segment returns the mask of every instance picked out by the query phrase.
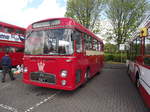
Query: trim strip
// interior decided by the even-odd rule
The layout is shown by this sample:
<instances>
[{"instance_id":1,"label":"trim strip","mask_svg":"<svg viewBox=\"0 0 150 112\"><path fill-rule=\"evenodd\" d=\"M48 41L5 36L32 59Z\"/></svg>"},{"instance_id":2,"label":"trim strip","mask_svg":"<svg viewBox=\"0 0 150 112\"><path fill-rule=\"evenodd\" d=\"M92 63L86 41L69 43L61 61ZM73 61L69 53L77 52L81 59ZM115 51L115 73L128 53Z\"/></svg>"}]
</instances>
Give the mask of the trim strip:
<instances>
[{"instance_id":1,"label":"trim strip","mask_svg":"<svg viewBox=\"0 0 150 112\"><path fill-rule=\"evenodd\" d=\"M25 55L24 57L27 58L27 57L32 58L77 58L74 56L42 56L44 55L40 56L32 56L34 55L30 56Z\"/></svg>"},{"instance_id":2,"label":"trim strip","mask_svg":"<svg viewBox=\"0 0 150 112\"><path fill-rule=\"evenodd\" d=\"M150 85L147 83L141 78L139 79L142 81L150 88Z\"/></svg>"}]
</instances>

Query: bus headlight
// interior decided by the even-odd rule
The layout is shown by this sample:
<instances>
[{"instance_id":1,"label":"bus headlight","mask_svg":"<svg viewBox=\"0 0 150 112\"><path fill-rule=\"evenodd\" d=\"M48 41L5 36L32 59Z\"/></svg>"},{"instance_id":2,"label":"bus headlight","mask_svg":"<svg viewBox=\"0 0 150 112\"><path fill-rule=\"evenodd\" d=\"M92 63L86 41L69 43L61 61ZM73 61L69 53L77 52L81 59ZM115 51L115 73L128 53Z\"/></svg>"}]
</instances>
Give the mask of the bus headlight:
<instances>
[{"instance_id":1,"label":"bus headlight","mask_svg":"<svg viewBox=\"0 0 150 112\"><path fill-rule=\"evenodd\" d=\"M23 72L28 72L28 68L26 67L24 67Z\"/></svg>"},{"instance_id":2,"label":"bus headlight","mask_svg":"<svg viewBox=\"0 0 150 112\"><path fill-rule=\"evenodd\" d=\"M66 80L62 80L61 83L64 87L65 86L67 82Z\"/></svg>"},{"instance_id":3,"label":"bus headlight","mask_svg":"<svg viewBox=\"0 0 150 112\"><path fill-rule=\"evenodd\" d=\"M61 73L61 77L65 78L66 76L67 78L68 72L66 70L62 70Z\"/></svg>"}]
</instances>

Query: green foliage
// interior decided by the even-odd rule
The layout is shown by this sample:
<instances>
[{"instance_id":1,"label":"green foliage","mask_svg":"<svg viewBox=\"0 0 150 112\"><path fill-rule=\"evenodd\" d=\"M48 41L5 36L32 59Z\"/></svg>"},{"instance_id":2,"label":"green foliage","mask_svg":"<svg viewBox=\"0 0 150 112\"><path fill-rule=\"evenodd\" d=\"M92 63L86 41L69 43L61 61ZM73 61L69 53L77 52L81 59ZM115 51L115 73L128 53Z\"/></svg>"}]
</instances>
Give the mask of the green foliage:
<instances>
[{"instance_id":1,"label":"green foliage","mask_svg":"<svg viewBox=\"0 0 150 112\"><path fill-rule=\"evenodd\" d=\"M128 40L139 25L143 19L144 15L145 12L147 11L149 4L147 1L148 0L109 0L108 3L107 17L111 20L113 28L113 30L112 34L110 34L109 38L114 40L117 44L119 47L119 44L122 44Z\"/></svg>"},{"instance_id":2,"label":"green foliage","mask_svg":"<svg viewBox=\"0 0 150 112\"><path fill-rule=\"evenodd\" d=\"M113 53L117 51L117 46L113 44L110 43L106 43L104 47L104 51L108 53L109 51L109 53Z\"/></svg>"},{"instance_id":3,"label":"green foliage","mask_svg":"<svg viewBox=\"0 0 150 112\"><path fill-rule=\"evenodd\" d=\"M100 13L103 7L104 7L104 3L103 1L105 0L68 0L67 3L67 10L65 14L66 17L71 17L73 18L78 22L87 28L94 32L99 32L99 21Z\"/></svg>"},{"instance_id":4,"label":"green foliage","mask_svg":"<svg viewBox=\"0 0 150 112\"><path fill-rule=\"evenodd\" d=\"M124 62L125 63L127 58L126 53L121 53L123 54L119 53L106 53L104 54L105 58L105 61L120 62Z\"/></svg>"},{"instance_id":5,"label":"green foliage","mask_svg":"<svg viewBox=\"0 0 150 112\"><path fill-rule=\"evenodd\" d=\"M105 56L105 61L112 61L114 59L114 55L112 54L105 53L104 58Z\"/></svg>"}]
</instances>

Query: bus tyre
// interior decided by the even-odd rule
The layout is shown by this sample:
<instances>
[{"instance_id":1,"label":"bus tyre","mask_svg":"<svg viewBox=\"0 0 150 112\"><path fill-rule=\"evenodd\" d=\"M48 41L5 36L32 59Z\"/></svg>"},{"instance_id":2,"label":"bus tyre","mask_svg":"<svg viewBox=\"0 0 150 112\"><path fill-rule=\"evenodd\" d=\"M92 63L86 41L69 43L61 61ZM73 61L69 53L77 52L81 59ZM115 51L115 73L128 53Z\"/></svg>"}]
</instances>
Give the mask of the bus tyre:
<instances>
[{"instance_id":1,"label":"bus tyre","mask_svg":"<svg viewBox=\"0 0 150 112\"><path fill-rule=\"evenodd\" d=\"M95 74L100 75L101 74L101 70L100 70Z\"/></svg>"},{"instance_id":2,"label":"bus tyre","mask_svg":"<svg viewBox=\"0 0 150 112\"><path fill-rule=\"evenodd\" d=\"M90 70L88 68L85 73L85 80L88 81L89 80Z\"/></svg>"},{"instance_id":3,"label":"bus tyre","mask_svg":"<svg viewBox=\"0 0 150 112\"><path fill-rule=\"evenodd\" d=\"M140 84L139 77L138 73L136 76L136 87L139 88Z\"/></svg>"},{"instance_id":4,"label":"bus tyre","mask_svg":"<svg viewBox=\"0 0 150 112\"><path fill-rule=\"evenodd\" d=\"M130 75L130 70L128 65L127 72L127 74Z\"/></svg>"},{"instance_id":5,"label":"bus tyre","mask_svg":"<svg viewBox=\"0 0 150 112\"><path fill-rule=\"evenodd\" d=\"M139 88L140 84L140 83L139 79L136 79L136 87Z\"/></svg>"}]
</instances>

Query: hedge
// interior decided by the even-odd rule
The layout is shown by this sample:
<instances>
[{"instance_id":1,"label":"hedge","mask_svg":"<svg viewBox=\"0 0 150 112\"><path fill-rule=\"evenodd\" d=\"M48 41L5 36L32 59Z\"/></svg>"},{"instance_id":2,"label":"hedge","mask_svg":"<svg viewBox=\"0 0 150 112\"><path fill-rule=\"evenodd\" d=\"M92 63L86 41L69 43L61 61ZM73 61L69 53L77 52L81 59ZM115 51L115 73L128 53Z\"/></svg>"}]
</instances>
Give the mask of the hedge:
<instances>
[{"instance_id":1,"label":"hedge","mask_svg":"<svg viewBox=\"0 0 150 112\"><path fill-rule=\"evenodd\" d=\"M117 54L113 53L106 53L104 54L105 58L105 61L110 61L117 62L121 62L121 53L115 53ZM126 62L126 57L127 59L126 53L123 53L122 56L122 62Z\"/></svg>"}]
</instances>

